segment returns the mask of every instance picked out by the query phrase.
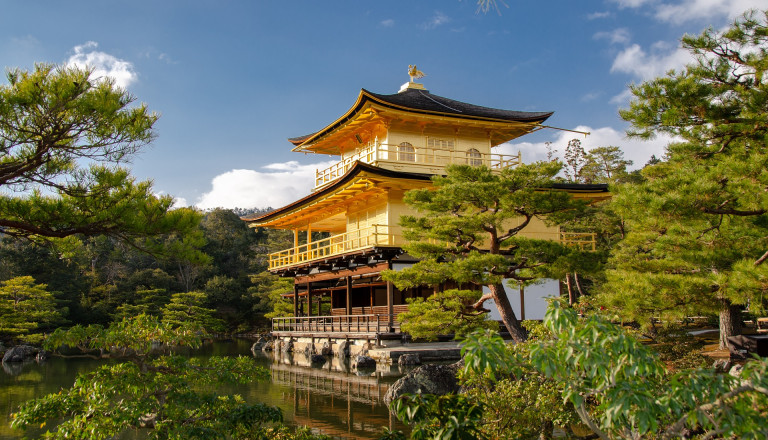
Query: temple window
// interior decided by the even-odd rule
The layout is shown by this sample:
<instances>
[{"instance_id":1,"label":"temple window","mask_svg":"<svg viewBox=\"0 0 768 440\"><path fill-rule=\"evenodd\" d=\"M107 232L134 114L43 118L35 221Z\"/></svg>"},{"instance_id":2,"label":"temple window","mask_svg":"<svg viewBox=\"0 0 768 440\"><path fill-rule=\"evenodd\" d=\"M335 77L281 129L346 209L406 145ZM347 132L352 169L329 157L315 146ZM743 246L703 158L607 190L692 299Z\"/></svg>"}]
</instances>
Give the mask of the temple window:
<instances>
[{"instance_id":1,"label":"temple window","mask_svg":"<svg viewBox=\"0 0 768 440\"><path fill-rule=\"evenodd\" d=\"M427 146L430 148L436 148L450 150L454 150L454 141L451 139L444 139L429 137L427 140Z\"/></svg>"},{"instance_id":2,"label":"temple window","mask_svg":"<svg viewBox=\"0 0 768 440\"><path fill-rule=\"evenodd\" d=\"M468 165L475 166L479 166L483 165L482 155L479 150L472 148L466 151L466 160Z\"/></svg>"},{"instance_id":3,"label":"temple window","mask_svg":"<svg viewBox=\"0 0 768 440\"><path fill-rule=\"evenodd\" d=\"M397 149L398 155L398 161L404 161L415 162L415 150L412 144L407 142L403 142L398 145Z\"/></svg>"}]
</instances>

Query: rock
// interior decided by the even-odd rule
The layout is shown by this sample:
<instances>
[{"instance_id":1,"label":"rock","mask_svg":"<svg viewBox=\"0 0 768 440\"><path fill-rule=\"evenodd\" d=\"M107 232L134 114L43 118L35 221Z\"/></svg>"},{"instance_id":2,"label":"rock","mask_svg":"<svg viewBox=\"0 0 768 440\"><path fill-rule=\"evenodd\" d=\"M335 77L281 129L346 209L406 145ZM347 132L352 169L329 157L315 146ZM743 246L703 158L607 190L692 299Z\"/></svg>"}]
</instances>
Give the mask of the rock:
<instances>
[{"instance_id":1,"label":"rock","mask_svg":"<svg viewBox=\"0 0 768 440\"><path fill-rule=\"evenodd\" d=\"M363 369L374 368L374 370L376 366L376 362L372 357L362 355L357 355L352 363L352 366L358 369Z\"/></svg>"},{"instance_id":2,"label":"rock","mask_svg":"<svg viewBox=\"0 0 768 440\"><path fill-rule=\"evenodd\" d=\"M6 351L2 359L2 363L21 362L25 360L30 359L34 357L39 353L39 349L28 345L20 345L10 349Z\"/></svg>"},{"instance_id":3,"label":"rock","mask_svg":"<svg viewBox=\"0 0 768 440\"><path fill-rule=\"evenodd\" d=\"M254 354L259 351L263 351L264 347L270 342L266 337L260 336L254 343L251 348L251 352Z\"/></svg>"},{"instance_id":4,"label":"rock","mask_svg":"<svg viewBox=\"0 0 768 440\"><path fill-rule=\"evenodd\" d=\"M411 365L420 365L421 363L420 358L418 354L404 354L399 356L398 361L398 365L402 366Z\"/></svg>"},{"instance_id":5,"label":"rock","mask_svg":"<svg viewBox=\"0 0 768 440\"><path fill-rule=\"evenodd\" d=\"M293 339L289 339L288 341L283 341L281 345L281 352L290 353L292 353L294 349L294 344Z\"/></svg>"},{"instance_id":6,"label":"rock","mask_svg":"<svg viewBox=\"0 0 768 440\"><path fill-rule=\"evenodd\" d=\"M373 344L369 343L371 342L367 342L362 345L362 349L358 352L358 356L367 356L369 352L369 350L373 348Z\"/></svg>"},{"instance_id":7,"label":"rock","mask_svg":"<svg viewBox=\"0 0 768 440\"><path fill-rule=\"evenodd\" d=\"M729 371L729 375L736 377L740 376L743 369L743 365L735 364Z\"/></svg>"},{"instance_id":8,"label":"rock","mask_svg":"<svg viewBox=\"0 0 768 440\"><path fill-rule=\"evenodd\" d=\"M347 341L342 341L337 344L337 350L335 354L336 357L341 359L345 358L349 356L349 342Z\"/></svg>"},{"instance_id":9,"label":"rock","mask_svg":"<svg viewBox=\"0 0 768 440\"><path fill-rule=\"evenodd\" d=\"M392 385L384 396L384 400L388 407L395 400L405 393L412 394L419 393L441 395L451 393L459 392L460 385L456 376L459 371L463 368L463 360L456 363L445 365L439 365L429 364L420 366L401 378Z\"/></svg>"},{"instance_id":10,"label":"rock","mask_svg":"<svg viewBox=\"0 0 768 440\"><path fill-rule=\"evenodd\" d=\"M50 356L50 353L44 350L40 350L37 354L36 357L36 361L39 362L43 362L47 360Z\"/></svg>"},{"instance_id":11,"label":"rock","mask_svg":"<svg viewBox=\"0 0 768 440\"><path fill-rule=\"evenodd\" d=\"M714 361L712 368L719 372L725 372L729 371L732 365L733 364L729 361L731 360L723 359L719 359Z\"/></svg>"},{"instance_id":12,"label":"rock","mask_svg":"<svg viewBox=\"0 0 768 440\"><path fill-rule=\"evenodd\" d=\"M261 350L262 352L273 351L275 346L276 341L267 341L261 348Z\"/></svg>"},{"instance_id":13,"label":"rock","mask_svg":"<svg viewBox=\"0 0 768 440\"><path fill-rule=\"evenodd\" d=\"M304 354L307 359L310 359L315 353L314 346L315 345L310 343L306 345L303 351Z\"/></svg>"},{"instance_id":14,"label":"rock","mask_svg":"<svg viewBox=\"0 0 768 440\"><path fill-rule=\"evenodd\" d=\"M312 366L321 366L326 363L326 357L320 354L313 354L310 359Z\"/></svg>"},{"instance_id":15,"label":"rock","mask_svg":"<svg viewBox=\"0 0 768 440\"><path fill-rule=\"evenodd\" d=\"M328 356L332 355L332 352L330 344L328 341L324 342L320 352L320 354L324 356Z\"/></svg>"}]
</instances>

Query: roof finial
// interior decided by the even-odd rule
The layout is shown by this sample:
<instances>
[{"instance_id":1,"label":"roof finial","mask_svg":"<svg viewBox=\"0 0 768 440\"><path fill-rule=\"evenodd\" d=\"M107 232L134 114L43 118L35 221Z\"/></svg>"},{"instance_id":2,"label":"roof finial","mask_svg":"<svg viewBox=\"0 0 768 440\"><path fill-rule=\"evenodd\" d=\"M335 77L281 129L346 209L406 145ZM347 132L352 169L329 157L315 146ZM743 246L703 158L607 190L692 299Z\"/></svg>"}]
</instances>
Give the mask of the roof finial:
<instances>
[{"instance_id":1,"label":"roof finial","mask_svg":"<svg viewBox=\"0 0 768 440\"><path fill-rule=\"evenodd\" d=\"M424 77L427 75L422 72L423 71L418 70L416 65L409 65L408 69L408 73L410 77L410 82L414 82L415 79L419 79Z\"/></svg>"},{"instance_id":2,"label":"roof finial","mask_svg":"<svg viewBox=\"0 0 768 440\"><path fill-rule=\"evenodd\" d=\"M414 80L425 77L427 75L418 69L416 65L408 65L408 72L410 79L410 81L402 85L399 91L399 93L412 89L426 90L423 85L424 84L415 83Z\"/></svg>"}]
</instances>

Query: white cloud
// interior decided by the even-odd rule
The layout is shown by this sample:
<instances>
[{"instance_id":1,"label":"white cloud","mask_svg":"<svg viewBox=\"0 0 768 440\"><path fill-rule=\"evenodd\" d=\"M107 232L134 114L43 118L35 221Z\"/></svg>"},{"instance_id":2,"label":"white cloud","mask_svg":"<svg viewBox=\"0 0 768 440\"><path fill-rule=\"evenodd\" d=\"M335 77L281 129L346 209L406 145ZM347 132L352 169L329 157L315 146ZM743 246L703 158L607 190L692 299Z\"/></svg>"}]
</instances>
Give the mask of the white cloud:
<instances>
[{"instance_id":1,"label":"white cloud","mask_svg":"<svg viewBox=\"0 0 768 440\"><path fill-rule=\"evenodd\" d=\"M172 208L177 208L188 207L189 205L186 198L180 197L174 197L173 202Z\"/></svg>"},{"instance_id":2,"label":"white cloud","mask_svg":"<svg viewBox=\"0 0 768 440\"><path fill-rule=\"evenodd\" d=\"M614 146L621 148L626 159L633 161L632 169L640 168L654 155L659 158L664 155L665 147L673 140L669 136L661 135L654 139L649 141L627 138L624 133L611 127L603 127L595 129L587 126L577 126L573 130L592 133L587 136L573 132L559 131L553 137L551 141L551 148L557 151L554 156L562 158L567 142L574 138L580 139L585 150L590 150L597 147ZM501 154L515 154L520 150L524 164L547 159L547 147L545 142L534 143L528 142L506 143L495 148L493 152Z\"/></svg>"},{"instance_id":3,"label":"white cloud","mask_svg":"<svg viewBox=\"0 0 768 440\"><path fill-rule=\"evenodd\" d=\"M606 11L602 12L596 12L588 14L587 17L588 20L592 20L606 18L610 17L612 15L609 11Z\"/></svg>"},{"instance_id":4,"label":"white cloud","mask_svg":"<svg viewBox=\"0 0 768 440\"><path fill-rule=\"evenodd\" d=\"M116 85L122 88L126 88L138 79L138 75L135 71L132 63L122 60L104 52L97 51L98 43L90 41L82 45L73 47L74 53L66 62L66 66L76 66L80 68L90 67L93 71L92 78L97 79L99 78L110 77L114 79Z\"/></svg>"},{"instance_id":5,"label":"white cloud","mask_svg":"<svg viewBox=\"0 0 768 440\"><path fill-rule=\"evenodd\" d=\"M637 8L646 4L655 3L655 0L612 0L616 3L622 8Z\"/></svg>"},{"instance_id":6,"label":"white cloud","mask_svg":"<svg viewBox=\"0 0 768 440\"><path fill-rule=\"evenodd\" d=\"M421 26L425 29L434 29L444 24L448 23L452 20L443 13L439 11L435 11L435 14L426 22Z\"/></svg>"},{"instance_id":7,"label":"white cloud","mask_svg":"<svg viewBox=\"0 0 768 440\"><path fill-rule=\"evenodd\" d=\"M195 206L202 209L210 209L218 207L229 208L276 208L284 206L309 194L314 186L315 170L327 168L336 161L332 161L306 165L302 165L295 161L281 163L275 163L264 166L261 171L242 169L235 169L214 177L212 181L212 189L201 197Z\"/></svg>"},{"instance_id":8,"label":"white cloud","mask_svg":"<svg viewBox=\"0 0 768 440\"><path fill-rule=\"evenodd\" d=\"M716 17L725 17L732 19L740 15L745 11L749 9L764 9L766 5L764 0L684 0L677 4L661 4L657 6L655 15L659 20L679 24L688 21L703 19L710 19Z\"/></svg>"},{"instance_id":9,"label":"white cloud","mask_svg":"<svg viewBox=\"0 0 768 440\"><path fill-rule=\"evenodd\" d=\"M619 28L612 31L602 32L598 32L593 35L593 39L605 39L609 40L613 44L624 44L630 42L630 33L628 29L624 28Z\"/></svg>"},{"instance_id":10,"label":"white cloud","mask_svg":"<svg viewBox=\"0 0 768 440\"><path fill-rule=\"evenodd\" d=\"M621 51L616 57L611 68L611 72L621 72L630 74L641 80L648 80L665 74L672 69L679 69L692 62L693 58L689 52L681 48L671 48L665 43L657 43L651 47L651 53L649 53L642 49L638 44L634 44Z\"/></svg>"},{"instance_id":11,"label":"white cloud","mask_svg":"<svg viewBox=\"0 0 768 440\"><path fill-rule=\"evenodd\" d=\"M615 96L610 99L610 103L615 104L621 106L626 106L629 102L632 97L632 92L629 88L625 88L621 93Z\"/></svg>"},{"instance_id":12,"label":"white cloud","mask_svg":"<svg viewBox=\"0 0 768 440\"><path fill-rule=\"evenodd\" d=\"M391 19L385 19L380 22L380 25L384 27L393 27L395 23L395 20Z\"/></svg>"},{"instance_id":13,"label":"white cloud","mask_svg":"<svg viewBox=\"0 0 768 440\"><path fill-rule=\"evenodd\" d=\"M710 20L718 18L725 18L731 20L740 15L748 9L756 9L760 10L765 8L765 0L681 0L674 2L665 2L654 0L612 0L622 8L638 8L649 5L654 16L657 20L674 24L680 24L688 21L703 20Z\"/></svg>"}]
</instances>

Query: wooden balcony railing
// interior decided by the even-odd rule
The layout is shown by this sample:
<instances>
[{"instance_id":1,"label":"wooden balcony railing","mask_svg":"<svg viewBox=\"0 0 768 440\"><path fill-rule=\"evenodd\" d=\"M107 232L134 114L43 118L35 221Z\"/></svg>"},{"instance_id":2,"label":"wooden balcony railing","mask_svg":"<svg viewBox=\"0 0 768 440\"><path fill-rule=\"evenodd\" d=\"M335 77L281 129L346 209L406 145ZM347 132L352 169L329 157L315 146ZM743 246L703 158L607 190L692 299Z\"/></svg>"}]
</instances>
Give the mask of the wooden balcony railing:
<instances>
[{"instance_id":1,"label":"wooden balcony railing","mask_svg":"<svg viewBox=\"0 0 768 440\"><path fill-rule=\"evenodd\" d=\"M565 245L577 247L583 251L596 251L596 234L592 233L560 232L560 242Z\"/></svg>"},{"instance_id":2,"label":"wooden balcony railing","mask_svg":"<svg viewBox=\"0 0 768 440\"><path fill-rule=\"evenodd\" d=\"M379 166L384 163L393 163L418 166L433 166L444 167L450 164L467 164L475 166L486 166L492 169L499 170L519 165L521 161L521 155L486 154L475 151L471 153L463 150L452 150L430 147L411 146L406 150L400 146L381 143L371 143L366 147L323 170L316 170L315 190L327 185L343 175L357 161Z\"/></svg>"},{"instance_id":3,"label":"wooden balcony railing","mask_svg":"<svg viewBox=\"0 0 768 440\"><path fill-rule=\"evenodd\" d=\"M378 225L373 226L336 235L317 241L269 254L269 269L273 270L315 260L326 258L344 253L376 246L402 246L404 242L400 226ZM596 235L592 233L561 232L559 237L562 244L577 247L583 251L596 251Z\"/></svg>"},{"instance_id":4,"label":"wooden balcony railing","mask_svg":"<svg viewBox=\"0 0 768 440\"><path fill-rule=\"evenodd\" d=\"M358 333L367 333L371 334L382 333L391 333L399 330L399 323L393 319L392 323L389 322L389 315L373 314L367 314L363 315L345 315L277 318L272 318L272 332L336 333L347 334Z\"/></svg>"},{"instance_id":5,"label":"wooden balcony railing","mask_svg":"<svg viewBox=\"0 0 768 440\"><path fill-rule=\"evenodd\" d=\"M332 236L324 239L277 252L269 255L269 270L276 269L297 264L374 246L398 246L403 244L399 242L400 235L394 232L400 228L386 225L372 225L372 226Z\"/></svg>"}]
</instances>

